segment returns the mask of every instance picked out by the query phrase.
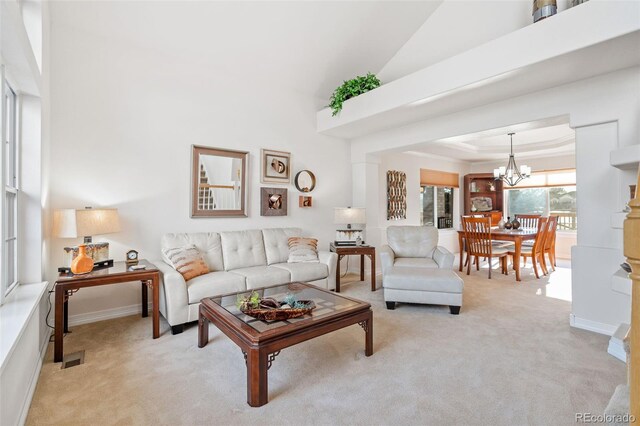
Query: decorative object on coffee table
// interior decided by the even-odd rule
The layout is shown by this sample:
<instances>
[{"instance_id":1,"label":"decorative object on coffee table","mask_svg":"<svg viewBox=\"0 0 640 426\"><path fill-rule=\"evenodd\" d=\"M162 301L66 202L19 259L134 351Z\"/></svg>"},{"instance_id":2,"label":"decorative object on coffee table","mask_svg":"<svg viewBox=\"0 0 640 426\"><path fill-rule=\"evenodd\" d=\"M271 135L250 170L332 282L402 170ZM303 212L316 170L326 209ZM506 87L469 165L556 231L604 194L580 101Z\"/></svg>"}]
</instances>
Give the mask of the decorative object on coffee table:
<instances>
[{"instance_id":1,"label":"decorative object on coffee table","mask_svg":"<svg viewBox=\"0 0 640 426\"><path fill-rule=\"evenodd\" d=\"M387 172L387 220L395 220L406 219L407 200L406 177L406 173L399 171L391 170Z\"/></svg>"},{"instance_id":2,"label":"decorative object on coffee table","mask_svg":"<svg viewBox=\"0 0 640 426\"><path fill-rule=\"evenodd\" d=\"M263 187L261 190L261 216L287 216L287 206L288 202L287 197L287 188L267 188Z\"/></svg>"},{"instance_id":3,"label":"decorative object on coffee table","mask_svg":"<svg viewBox=\"0 0 640 426\"><path fill-rule=\"evenodd\" d=\"M306 193L311 192L315 189L316 183L316 178L314 174L309 170L302 170L295 175L294 182L295 186L298 191Z\"/></svg>"},{"instance_id":4,"label":"decorative object on coffee table","mask_svg":"<svg viewBox=\"0 0 640 426\"><path fill-rule=\"evenodd\" d=\"M239 296L236 305L240 311L249 316L264 321L278 321L301 317L310 313L316 306L312 300L298 300L294 294L287 294L281 302L271 297L260 297L259 293L254 291L249 295Z\"/></svg>"},{"instance_id":5,"label":"decorative object on coffee table","mask_svg":"<svg viewBox=\"0 0 640 426\"><path fill-rule=\"evenodd\" d=\"M289 184L291 180L291 153L287 152L261 149L261 183Z\"/></svg>"},{"instance_id":6,"label":"decorative object on coffee table","mask_svg":"<svg viewBox=\"0 0 640 426\"><path fill-rule=\"evenodd\" d=\"M245 151L238 151L192 145L192 152L191 213L191 218L210 217L246 217L247 193L247 180L249 153Z\"/></svg>"}]
</instances>

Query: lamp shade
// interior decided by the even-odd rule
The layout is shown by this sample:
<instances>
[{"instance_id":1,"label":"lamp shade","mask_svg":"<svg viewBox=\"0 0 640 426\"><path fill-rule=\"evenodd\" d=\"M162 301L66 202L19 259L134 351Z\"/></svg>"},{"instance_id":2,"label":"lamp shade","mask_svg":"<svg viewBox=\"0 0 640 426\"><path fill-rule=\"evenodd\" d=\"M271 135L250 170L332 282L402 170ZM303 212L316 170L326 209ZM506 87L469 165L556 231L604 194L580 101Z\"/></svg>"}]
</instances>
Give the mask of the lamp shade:
<instances>
[{"instance_id":1,"label":"lamp shade","mask_svg":"<svg viewBox=\"0 0 640 426\"><path fill-rule=\"evenodd\" d=\"M65 238L74 238L112 233L120 231L120 224L117 209L62 209L54 211L53 231L54 237Z\"/></svg>"},{"instance_id":2,"label":"lamp shade","mask_svg":"<svg viewBox=\"0 0 640 426\"><path fill-rule=\"evenodd\" d=\"M348 207L346 208L334 208L334 224L366 224L366 208L352 208Z\"/></svg>"}]
</instances>

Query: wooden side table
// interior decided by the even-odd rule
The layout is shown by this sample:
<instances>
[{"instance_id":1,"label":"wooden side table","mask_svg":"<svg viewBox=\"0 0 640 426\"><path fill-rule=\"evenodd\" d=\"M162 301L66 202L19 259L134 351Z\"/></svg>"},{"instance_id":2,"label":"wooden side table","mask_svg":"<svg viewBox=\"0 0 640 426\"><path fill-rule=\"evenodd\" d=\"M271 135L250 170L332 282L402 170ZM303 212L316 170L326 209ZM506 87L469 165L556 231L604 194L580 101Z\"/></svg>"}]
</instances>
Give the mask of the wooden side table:
<instances>
[{"instance_id":1,"label":"wooden side table","mask_svg":"<svg viewBox=\"0 0 640 426\"><path fill-rule=\"evenodd\" d=\"M153 292L152 298L153 302L153 339L159 338L159 270L152 264L142 259L137 265L145 265L147 269L137 270L132 270L129 265L124 262L115 262L113 267L98 269L83 275L61 274L55 284L55 328L54 351L54 362L61 362L63 358L63 338L64 332L68 332L68 302L70 297L81 288L91 287L135 281L141 281L142 301L142 317L148 317L147 287L151 287Z\"/></svg>"},{"instance_id":2,"label":"wooden side table","mask_svg":"<svg viewBox=\"0 0 640 426\"><path fill-rule=\"evenodd\" d=\"M334 252L338 255L338 259L336 271L336 292L340 292L340 279L341 275L340 270L340 262L344 256L353 255L360 255L361 260L360 271L360 279L364 282L364 258L365 256L369 257L371 266L371 291L376 291L376 277L375 254L375 247L366 245L360 246L337 246L333 243L330 243L330 251Z\"/></svg>"}]
</instances>

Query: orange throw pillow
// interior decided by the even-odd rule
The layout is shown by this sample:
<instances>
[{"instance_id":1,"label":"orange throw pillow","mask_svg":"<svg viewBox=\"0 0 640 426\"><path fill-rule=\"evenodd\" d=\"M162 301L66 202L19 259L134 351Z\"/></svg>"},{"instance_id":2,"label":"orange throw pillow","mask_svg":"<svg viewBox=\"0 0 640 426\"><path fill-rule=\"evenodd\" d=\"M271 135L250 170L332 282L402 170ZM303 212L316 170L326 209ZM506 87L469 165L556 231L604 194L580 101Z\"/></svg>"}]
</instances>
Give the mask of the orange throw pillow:
<instances>
[{"instance_id":1,"label":"orange throw pillow","mask_svg":"<svg viewBox=\"0 0 640 426\"><path fill-rule=\"evenodd\" d=\"M184 277L185 281L188 281L198 276L211 272L201 254L193 244L185 247L178 248L164 249L163 253L166 259L168 259L173 267Z\"/></svg>"}]
</instances>

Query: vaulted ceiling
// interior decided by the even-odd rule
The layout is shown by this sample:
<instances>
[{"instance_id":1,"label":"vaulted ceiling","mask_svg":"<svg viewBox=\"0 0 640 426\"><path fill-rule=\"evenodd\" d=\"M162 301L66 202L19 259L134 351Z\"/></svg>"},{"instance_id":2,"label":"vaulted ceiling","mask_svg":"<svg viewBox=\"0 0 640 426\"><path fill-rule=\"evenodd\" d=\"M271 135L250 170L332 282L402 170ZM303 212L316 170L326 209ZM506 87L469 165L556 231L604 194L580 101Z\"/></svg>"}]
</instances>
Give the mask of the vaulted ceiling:
<instances>
[{"instance_id":1,"label":"vaulted ceiling","mask_svg":"<svg viewBox=\"0 0 640 426\"><path fill-rule=\"evenodd\" d=\"M51 7L52 25L55 33L56 26L71 26L82 31L123 43L161 52L176 61L180 61L187 66L192 63L204 64L211 67L211 78L230 76L254 83L284 87L305 93L327 101L334 88L344 80L369 72L378 72L397 52L440 4L440 0L427 2L405 1L370 2L366 1L324 2L317 1L283 2L262 2L120 1L53 1Z\"/></svg>"}]
</instances>

